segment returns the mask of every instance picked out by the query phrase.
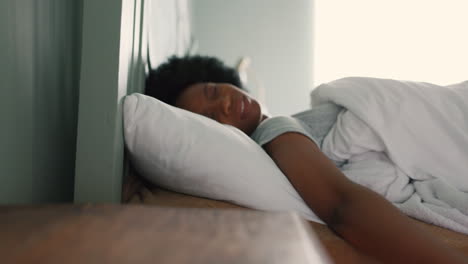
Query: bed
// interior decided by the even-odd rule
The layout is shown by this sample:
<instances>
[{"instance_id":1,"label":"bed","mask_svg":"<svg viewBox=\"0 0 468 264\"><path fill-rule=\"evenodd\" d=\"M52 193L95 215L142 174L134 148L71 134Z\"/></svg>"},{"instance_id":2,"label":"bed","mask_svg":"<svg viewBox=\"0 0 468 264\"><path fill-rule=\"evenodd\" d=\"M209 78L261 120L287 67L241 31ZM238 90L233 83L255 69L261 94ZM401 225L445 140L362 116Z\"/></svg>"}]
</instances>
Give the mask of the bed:
<instances>
[{"instance_id":1,"label":"bed","mask_svg":"<svg viewBox=\"0 0 468 264\"><path fill-rule=\"evenodd\" d=\"M154 185L142 178L134 169L130 167L129 173L125 179L123 187L123 202L130 204L143 204L161 207L208 208L247 210L254 210L249 208L244 207L223 201L214 200L180 193L168 190ZM367 258L360 254L347 243L330 230L327 226L310 221L310 225L317 235L320 241L322 242L331 258L337 263L362 263ZM468 236L460 233L412 219L420 228L427 232L432 234L438 238L446 245L451 248L455 249L463 254L468 258Z\"/></svg>"},{"instance_id":2,"label":"bed","mask_svg":"<svg viewBox=\"0 0 468 264\"><path fill-rule=\"evenodd\" d=\"M144 204L165 207L215 208L230 210L253 210L235 204L178 193L155 186L144 180L131 168L124 152L121 115L122 100L124 96L133 92L141 92L144 78L144 69L146 65L148 40L143 14L149 2L141 0L131 1L87 1L83 9L83 50L80 92L80 100L75 181L75 202L106 202L136 204ZM361 255L324 225L309 222L336 263L364 263ZM468 236L445 229L414 220L424 230L435 235L448 246L458 250L468 257ZM106 10L107 17L100 16L100 10ZM175 52L167 50L163 52ZM103 72L104 67L108 70Z\"/></svg>"}]
</instances>

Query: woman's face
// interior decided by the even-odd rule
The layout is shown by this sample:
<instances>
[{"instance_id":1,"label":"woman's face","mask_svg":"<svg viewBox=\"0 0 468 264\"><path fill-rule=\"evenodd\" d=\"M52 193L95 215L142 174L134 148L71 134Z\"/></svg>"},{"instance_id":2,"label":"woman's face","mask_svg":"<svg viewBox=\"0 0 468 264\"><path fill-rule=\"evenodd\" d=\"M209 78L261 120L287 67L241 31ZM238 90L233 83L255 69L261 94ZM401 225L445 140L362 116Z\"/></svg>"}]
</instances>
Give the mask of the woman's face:
<instances>
[{"instance_id":1,"label":"woman's face","mask_svg":"<svg viewBox=\"0 0 468 264\"><path fill-rule=\"evenodd\" d=\"M241 130L248 135L252 133L263 119L268 118L262 114L260 104L246 93L235 86L227 83L198 83L188 87L184 90L176 101L175 106L195 113L200 114L219 122L219 123L231 125Z\"/></svg>"}]
</instances>

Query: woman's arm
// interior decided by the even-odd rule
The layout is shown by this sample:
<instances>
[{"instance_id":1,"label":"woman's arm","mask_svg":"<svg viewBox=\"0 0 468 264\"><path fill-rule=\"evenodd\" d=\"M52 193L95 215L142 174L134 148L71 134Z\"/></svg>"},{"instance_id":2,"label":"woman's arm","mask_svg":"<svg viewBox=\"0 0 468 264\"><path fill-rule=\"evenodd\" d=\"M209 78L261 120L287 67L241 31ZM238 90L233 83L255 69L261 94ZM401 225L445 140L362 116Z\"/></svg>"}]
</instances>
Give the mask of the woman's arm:
<instances>
[{"instance_id":1,"label":"woman's arm","mask_svg":"<svg viewBox=\"0 0 468 264\"><path fill-rule=\"evenodd\" d=\"M335 232L365 254L371 256L384 263L467 263L455 251L451 251L433 237L423 232L394 206L379 195L368 189L352 182L345 177L332 161L328 159L310 139L298 133L285 133L264 145L265 149L292 184L310 208Z\"/></svg>"}]
</instances>

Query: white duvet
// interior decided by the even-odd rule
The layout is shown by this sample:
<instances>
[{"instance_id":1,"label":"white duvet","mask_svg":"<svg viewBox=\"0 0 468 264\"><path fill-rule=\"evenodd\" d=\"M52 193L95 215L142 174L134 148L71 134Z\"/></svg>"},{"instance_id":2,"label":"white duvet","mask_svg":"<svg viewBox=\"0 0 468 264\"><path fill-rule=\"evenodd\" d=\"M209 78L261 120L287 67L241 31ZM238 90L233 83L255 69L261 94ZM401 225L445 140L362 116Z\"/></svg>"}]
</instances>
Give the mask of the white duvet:
<instances>
[{"instance_id":1,"label":"white duvet","mask_svg":"<svg viewBox=\"0 0 468 264\"><path fill-rule=\"evenodd\" d=\"M352 180L376 191L393 203L409 216L460 232L468 234L468 81L448 86L440 86L428 83L353 77L338 80L318 86L312 93L312 106L331 102L347 108L338 117L336 124L324 140L322 149L325 154L335 160L348 161L342 168L343 173Z\"/></svg>"}]
</instances>

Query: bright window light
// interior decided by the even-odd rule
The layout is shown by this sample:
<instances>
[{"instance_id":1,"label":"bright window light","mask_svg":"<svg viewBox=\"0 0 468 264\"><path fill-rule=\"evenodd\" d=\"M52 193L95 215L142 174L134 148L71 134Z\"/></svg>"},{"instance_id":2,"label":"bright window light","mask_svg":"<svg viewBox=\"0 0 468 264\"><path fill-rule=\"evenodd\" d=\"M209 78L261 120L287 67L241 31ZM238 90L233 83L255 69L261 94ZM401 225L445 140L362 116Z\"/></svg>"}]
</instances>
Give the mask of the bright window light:
<instances>
[{"instance_id":1,"label":"bright window light","mask_svg":"<svg viewBox=\"0 0 468 264\"><path fill-rule=\"evenodd\" d=\"M379 0L316 0L315 5L314 85L349 76L361 76L430 82L445 85L468 80L468 0Z\"/></svg>"}]
</instances>

